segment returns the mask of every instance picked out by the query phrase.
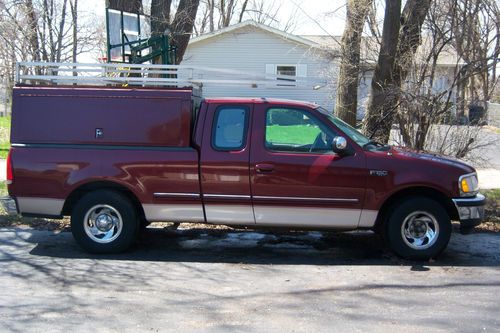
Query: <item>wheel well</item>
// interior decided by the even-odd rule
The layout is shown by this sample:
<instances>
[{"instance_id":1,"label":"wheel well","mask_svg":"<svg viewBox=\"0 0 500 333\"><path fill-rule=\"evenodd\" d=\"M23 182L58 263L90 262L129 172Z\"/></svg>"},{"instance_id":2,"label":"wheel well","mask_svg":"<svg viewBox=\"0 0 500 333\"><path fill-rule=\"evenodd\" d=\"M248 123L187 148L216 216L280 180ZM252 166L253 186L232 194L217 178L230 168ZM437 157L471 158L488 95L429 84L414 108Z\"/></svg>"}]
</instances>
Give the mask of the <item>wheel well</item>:
<instances>
[{"instance_id":1,"label":"wheel well","mask_svg":"<svg viewBox=\"0 0 500 333\"><path fill-rule=\"evenodd\" d=\"M407 188L394 193L384 202L379 212L375 226L376 229L380 229L385 222L389 212L393 206L403 201L409 197L416 196L420 196L432 198L444 206L450 218L450 219L454 220L458 219L457 210L451 199L441 192L432 188L424 187L410 187L412 188Z\"/></svg>"},{"instance_id":2,"label":"wheel well","mask_svg":"<svg viewBox=\"0 0 500 333\"><path fill-rule=\"evenodd\" d=\"M81 186L76 189L69 195L65 201L62 212L62 215L71 215L74 205L86 194L93 191L107 189L116 191L121 193L128 197L132 203L133 203L141 217L144 219L145 214L142 206L140 202L133 192L127 188L119 184L113 182L107 181L97 181L95 182L87 183Z\"/></svg>"}]
</instances>

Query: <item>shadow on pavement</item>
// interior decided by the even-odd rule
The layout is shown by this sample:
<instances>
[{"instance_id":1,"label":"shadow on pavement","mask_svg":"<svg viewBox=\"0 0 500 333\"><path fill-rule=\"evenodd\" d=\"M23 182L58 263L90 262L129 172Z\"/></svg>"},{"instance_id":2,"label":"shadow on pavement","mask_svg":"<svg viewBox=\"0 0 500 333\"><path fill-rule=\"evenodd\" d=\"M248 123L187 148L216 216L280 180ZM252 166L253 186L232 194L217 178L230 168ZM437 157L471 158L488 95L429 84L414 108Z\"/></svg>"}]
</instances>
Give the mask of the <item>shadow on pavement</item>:
<instances>
[{"instance_id":1,"label":"shadow on pavement","mask_svg":"<svg viewBox=\"0 0 500 333\"><path fill-rule=\"evenodd\" d=\"M421 271L427 270L426 266L500 266L500 236L496 234L479 234L463 235L454 233L447 249L438 259L427 262L416 262L399 259L386 249L383 242L379 236L371 232L336 233L324 232L259 232L239 230L189 229L175 231L171 230L147 228L141 236L136 246L126 253L114 255L94 255L84 252L74 241L70 232L55 233L51 232L33 232L25 241L37 244L29 253L35 256L62 258L76 258L163 262L237 263L274 265L399 265L410 266L412 270Z\"/></svg>"}]
</instances>

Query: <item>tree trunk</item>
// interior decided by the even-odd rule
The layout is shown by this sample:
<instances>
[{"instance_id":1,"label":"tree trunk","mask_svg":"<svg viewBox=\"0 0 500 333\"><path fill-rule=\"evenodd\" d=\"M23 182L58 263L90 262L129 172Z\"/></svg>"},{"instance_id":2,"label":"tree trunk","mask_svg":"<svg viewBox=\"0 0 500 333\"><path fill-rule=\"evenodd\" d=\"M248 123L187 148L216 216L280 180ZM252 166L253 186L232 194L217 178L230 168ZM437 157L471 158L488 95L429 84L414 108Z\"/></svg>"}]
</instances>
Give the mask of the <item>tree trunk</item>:
<instances>
[{"instance_id":1,"label":"tree trunk","mask_svg":"<svg viewBox=\"0 0 500 333\"><path fill-rule=\"evenodd\" d=\"M337 86L337 92L335 108L335 112L337 116L352 126L356 125L357 104L358 94L358 84L360 64L360 57L361 37L365 21L371 4L371 0L348 0L347 5L347 20L345 29L342 37L341 54L342 59L341 62Z\"/></svg>"},{"instance_id":2,"label":"tree trunk","mask_svg":"<svg viewBox=\"0 0 500 333\"><path fill-rule=\"evenodd\" d=\"M384 142L388 142L392 121L386 121L394 111L391 107L394 103L390 101L399 93L395 90L393 73L394 67L394 63L398 47L401 13L401 0L386 0L386 4L382 36L382 40L377 64L374 73L371 86L371 90L364 127L364 132L379 141Z\"/></svg>"},{"instance_id":3,"label":"tree trunk","mask_svg":"<svg viewBox=\"0 0 500 333\"><path fill-rule=\"evenodd\" d=\"M397 52L394 72L395 84L400 87L402 83L406 78L408 74L408 70L412 64L414 56L418 47L421 43L421 29L430 7L431 0L408 0L405 5L401 20L401 29L399 39L398 51Z\"/></svg>"},{"instance_id":4,"label":"tree trunk","mask_svg":"<svg viewBox=\"0 0 500 333\"><path fill-rule=\"evenodd\" d=\"M192 33L200 0L180 0L175 17L171 25L172 30L174 38L173 43L177 47L176 56L176 64L179 64L182 60Z\"/></svg>"},{"instance_id":5,"label":"tree trunk","mask_svg":"<svg viewBox=\"0 0 500 333\"><path fill-rule=\"evenodd\" d=\"M405 5L402 15L398 49L395 61L394 74L394 84L399 90L408 75L408 71L412 67L415 54L419 45L421 44L421 28L429 10L431 4L431 0L408 0ZM399 116L395 116L395 112L391 112L387 117L386 122L392 124L395 120L400 122L400 128L404 127ZM396 110L398 106L400 94L389 100L390 105L388 105L388 110ZM388 141L390 134L390 130L385 135Z\"/></svg>"},{"instance_id":6,"label":"tree trunk","mask_svg":"<svg viewBox=\"0 0 500 333\"><path fill-rule=\"evenodd\" d=\"M69 0L63 0L63 5L61 13L59 30L57 37L56 52L56 62L60 62L61 60L61 55L63 47L63 38L66 21L67 11L67 1Z\"/></svg>"},{"instance_id":7,"label":"tree trunk","mask_svg":"<svg viewBox=\"0 0 500 333\"><path fill-rule=\"evenodd\" d=\"M74 0L70 2L72 18L72 37L73 41L72 50L72 59L73 63L76 63L77 59L78 49L78 0Z\"/></svg>"},{"instance_id":8,"label":"tree trunk","mask_svg":"<svg viewBox=\"0 0 500 333\"><path fill-rule=\"evenodd\" d=\"M72 43L73 41L72 50L72 62L75 63L77 62L78 48L78 0L70 0L70 6L72 18ZM72 76L78 76L78 72L74 71Z\"/></svg>"},{"instance_id":9,"label":"tree trunk","mask_svg":"<svg viewBox=\"0 0 500 333\"><path fill-rule=\"evenodd\" d=\"M151 30L152 36L162 36L169 27L170 23L170 18L171 4L172 0L151 0Z\"/></svg>"},{"instance_id":10,"label":"tree trunk","mask_svg":"<svg viewBox=\"0 0 500 333\"><path fill-rule=\"evenodd\" d=\"M29 28L30 26L29 42L32 54L33 60L36 62L41 60L40 53L40 48L38 36L39 32L38 25L38 19L36 13L34 9L32 0L26 0L26 6L28 22Z\"/></svg>"},{"instance_id":11,"label":"tree trunk","mask_svg":"<svg viewBox=\"0 0 500 333\"><path fill-rule=\"evenodd\" d=\"M139 14L142 14L143 12L142 0L106 0L106 4L107 8L124 11L127 12Z\"/></svg>"},{"instance_id":12,"label":"tree trunk","mask_svg":"<svg viewBox=\"0 0 500 333\"><path fill-rule=\"evenodd\" d=\"M215 7L215 0L208 0L209 12L209 26L210 32L213 32L215 29L214 17Z\"/></svg>"},{"instance_id":13,"label":"tree trunk","mask_svg":"<svg viewBox=\"0 0 500 333\"><path fill-rule=\"evenodd\" d=\"M238 24L242 22L243 16L246 11L247 6L248 2L248 0L244 0L244 1L242 5L241 10L239 14Z\"/></svg>"}]
</instances>

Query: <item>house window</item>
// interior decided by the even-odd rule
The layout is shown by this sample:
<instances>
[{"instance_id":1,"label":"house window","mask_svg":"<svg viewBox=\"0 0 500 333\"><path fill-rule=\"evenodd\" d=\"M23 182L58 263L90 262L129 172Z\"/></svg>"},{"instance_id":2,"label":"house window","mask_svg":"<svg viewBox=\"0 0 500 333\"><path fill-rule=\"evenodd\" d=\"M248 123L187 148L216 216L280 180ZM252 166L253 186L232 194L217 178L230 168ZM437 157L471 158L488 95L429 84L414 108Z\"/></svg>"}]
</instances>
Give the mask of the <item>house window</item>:
<instances>
[{"instance_id":1,"label":"house window","mask_svg":"<svg viewBox=\"0 0 500 333\"><path fill-rule=\"evenodd\" d=\"M282 75L291 76L297 76L296 73L296 66L286 65L277 65L276 70L276 72L278 76ZM297 81L295 79L287 78L278 78L278 80L283 81L293 82ZM279 83L276 85L281 86L295 86L295 84L293 83Z\"/></svg>"},{"instance_id":2,"label":"house window","mask_svg":"<svg viewBox=\"0 0 500 333\"><path fill-rule=\"evenodd\" d=\"M296 76L296 66L282 66L278 65L277 68L277 74L279 75L283 75Z\"/></svg>"},{"instance_id":3,"label":"house window","mask_svg":"<svg viewBox=\"0 0 500 333\"><path fill-rule=\"evenodd\" d=\"M279 82L270 82L268 87L295 87L300 79L307 77L307 64L302 64L266 64L266 74L269 74L269 80L276 80ZM281 76L284 75L298 78L297 79L291 78L276 78L276 76Z\"/></svg>"}]
</instances>

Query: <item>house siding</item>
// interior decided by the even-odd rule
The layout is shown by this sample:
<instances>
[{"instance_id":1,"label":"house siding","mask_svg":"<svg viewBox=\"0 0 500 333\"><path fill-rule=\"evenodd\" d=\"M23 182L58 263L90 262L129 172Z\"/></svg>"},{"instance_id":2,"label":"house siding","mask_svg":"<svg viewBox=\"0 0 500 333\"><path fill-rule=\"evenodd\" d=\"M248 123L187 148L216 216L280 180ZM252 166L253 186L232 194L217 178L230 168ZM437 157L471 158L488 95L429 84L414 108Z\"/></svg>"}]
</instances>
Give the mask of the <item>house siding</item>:
<instances>
[{"instance_id":1,"label":"house siding","mask_svg":"<svg viewBox=\"0 0 500 333\"><path fill-rule=\"evenodd\" d=\"M231 32L190 44L186 51L182 65L219 68L255 73L266 74L266 65L306 65L307 78L317 78L323 81L328 80L328 85L318 90L302 87L292 87L280 88L261 85L256 87L232 85L226 86L207 84L203 85L203 96L207 97L228 96L285 98L315 102L333 111L335 91L334 85L337 64L322 57L319 50L297 42L285 39L281 36L257 28L253 26L246 26ZM206 73L204 78L214 78L213 74Z\"/></svg>"}]
</instances>

